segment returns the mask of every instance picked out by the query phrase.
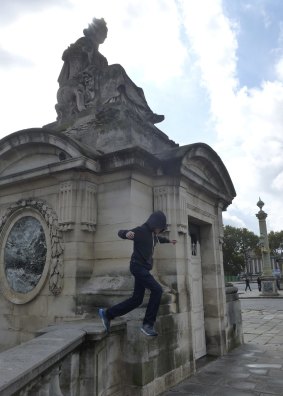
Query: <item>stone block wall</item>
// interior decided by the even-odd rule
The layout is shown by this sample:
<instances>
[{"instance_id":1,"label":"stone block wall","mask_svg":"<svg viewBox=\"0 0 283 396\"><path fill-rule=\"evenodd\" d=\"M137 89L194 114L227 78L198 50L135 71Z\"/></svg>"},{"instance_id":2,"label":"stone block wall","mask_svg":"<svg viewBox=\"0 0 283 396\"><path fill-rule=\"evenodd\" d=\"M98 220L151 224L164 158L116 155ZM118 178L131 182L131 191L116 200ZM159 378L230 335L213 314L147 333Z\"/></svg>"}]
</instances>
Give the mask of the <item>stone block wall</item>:
<instances>
[{"instance_id":1,"label":"stone block wall","mask_svg":"<svg viewBox=\"0 0 283 396\"><path fill-rule=\"evenodd\" d=\"M0 348L4 349L33 337L36 330L51 324L97 318L97 308L110 306L130 296L133 289L133 279L129 271L129 263L133 242L117 238L118 229L130 229L145 222L153 210L161 210L166 214L168 223L167 236L179 242L174 246L170 244L156 247L153 273L164 289L162 300L156 325L159 334L158 338L146 339L139 330L143 317L148 295L140 308L125 316L126 332L117 350L110 338L97 357L101 367L109 361L110 347L122 354L131 390L138 395L156 394L183 379L195 371L197 359L207 354L218 356L225 354L235 338L240 340L240 327L237 334L230 331L234 315L238 315L237 303L228 301L227 312L221 247L222 235L222 213L234 193L228 177L214 152L205 145L199 144L181 148L174 147L171 151L157 156L140 148L132 147L115 151L113 146L109 148L108 154L98 153L62 133L34 131L18 133L25 140L22 148L23 152L33 138L41 141L41 152L43 156L45 143L49 160L45 158L43 168L38 153L21 174L17 159L18 147L11 149L15 153L8 156L13 164L0 177L0 209L1 219L9 217L11 205L22 205L23 209L36 214L45 225L50 259L47 264L46 278L42 277L42 285L28 301L12 300L6 292L0 297ZM65 154L56 150L50 158L50 145L57 145ZM108 387L107 383L99 385L99 391ZM99 371L98 375L104 380L104 371ZM4 260L2 255L1 261L3 274ZM53 162L57 156L64 159ZM3 242L5 232L0 233ZM25 162L22 154L20 164Z\"/></svg>"}]
</instances>

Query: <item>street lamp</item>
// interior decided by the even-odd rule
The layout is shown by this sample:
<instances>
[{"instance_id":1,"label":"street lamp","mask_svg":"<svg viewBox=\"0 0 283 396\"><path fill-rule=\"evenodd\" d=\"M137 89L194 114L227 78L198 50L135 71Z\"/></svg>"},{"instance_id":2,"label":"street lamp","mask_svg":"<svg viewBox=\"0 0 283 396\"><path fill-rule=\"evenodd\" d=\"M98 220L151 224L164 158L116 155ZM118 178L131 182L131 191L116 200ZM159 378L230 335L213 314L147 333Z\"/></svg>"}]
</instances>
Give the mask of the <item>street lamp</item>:
<instances>
[{"instance_id":1,"label":"street lamp","mask_svg":"<svg viewBox=\"0 0 283 396\"><path fill-rule=\"evenodd\" d=\"M262 209L264 202L259 198L257 205L260 209L256 216L259 220L260 240L260 245L262 254L263 268L263 272L261 277L262 283L262 295L267 296L273 296L278 295L276 280L272 273L272 269L271 265L269 244L267 232L266 222L267 214Z\"/></svg>"}]
</instances>

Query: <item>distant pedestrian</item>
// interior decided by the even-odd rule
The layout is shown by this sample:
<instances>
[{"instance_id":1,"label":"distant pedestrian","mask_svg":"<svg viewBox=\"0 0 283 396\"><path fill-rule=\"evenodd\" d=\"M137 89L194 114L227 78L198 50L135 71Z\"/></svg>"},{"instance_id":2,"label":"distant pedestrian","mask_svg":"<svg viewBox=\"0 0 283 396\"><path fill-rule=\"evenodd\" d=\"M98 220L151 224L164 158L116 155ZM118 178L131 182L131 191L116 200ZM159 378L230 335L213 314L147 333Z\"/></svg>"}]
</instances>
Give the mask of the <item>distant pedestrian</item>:
<instances>
[{"instance_id":1,"label":"distant pedestrian","mask_svg":"<svg viewBox=\"0 0 283 396\"><path fill-rule=\"evenodd\" d=\"M258 290L261 291L261 279L258 275L257 282L258 286Z\"/></svg>"},{"instance_id":2,"label":"distant pedestrian","mask_svg":"<svg viewBox=\"0 0 283 396\"><path fill-rule=\"evenodd\" d=\"M248 287L251 292L250 282L249 278L246 278L245 280L246 286L245 291L247 291Z\"/></svg>"}]
</instances>

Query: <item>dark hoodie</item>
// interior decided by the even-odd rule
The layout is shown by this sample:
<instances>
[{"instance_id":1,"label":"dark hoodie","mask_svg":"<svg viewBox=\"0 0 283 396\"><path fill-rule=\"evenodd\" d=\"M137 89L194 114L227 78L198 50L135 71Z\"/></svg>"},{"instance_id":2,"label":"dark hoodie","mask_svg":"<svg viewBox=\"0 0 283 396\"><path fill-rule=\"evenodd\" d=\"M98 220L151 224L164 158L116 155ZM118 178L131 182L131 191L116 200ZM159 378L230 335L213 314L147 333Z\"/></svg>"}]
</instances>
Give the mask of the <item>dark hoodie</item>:
<instances>
[{"instance_id":1,"label":"dark hoodie","mask_svg":"<svg viewBox=\"0 0 283 396\"><path fill-rule=\"evenodd\" d=\"M143 225L130 230L121 230L118 232L118 236L123 239L127 239L126 235L129 231L133 231L135 234L133 241L134 241L134 246L133 253L131 257L131 264L137 264L142 265L149 270L153 269L152 268L153 262L152 255L153 257L154 246L158 243L170 243L169 239L154 234L154 229L158 228L162 230L166 230L166 217L164 213L160 211L157 211L152 213L148 219Z\"/></svg>"}]
</instances>

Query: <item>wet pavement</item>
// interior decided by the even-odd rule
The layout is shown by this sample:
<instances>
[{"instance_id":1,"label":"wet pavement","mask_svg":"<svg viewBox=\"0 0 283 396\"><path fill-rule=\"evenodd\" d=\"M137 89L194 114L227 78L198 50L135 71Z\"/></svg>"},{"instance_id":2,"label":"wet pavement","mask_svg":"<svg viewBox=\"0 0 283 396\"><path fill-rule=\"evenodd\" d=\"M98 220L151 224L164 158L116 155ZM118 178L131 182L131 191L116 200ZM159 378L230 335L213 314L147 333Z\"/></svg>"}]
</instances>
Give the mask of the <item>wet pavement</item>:
<instances>
[{"instance_id":1,"label":"wet pavement","mask_svg":"<svg viewBox=\"0 0 283 396\"><path fill-rule=\"evenodd\" d=\"M267 298L261 297L259 291L255 289L251 292L243 293L239 294L241 300L243 327L245 344L235 349L230 353L207 364L198 370L197 374L182 382L161 395L164 396L257 396L278 395L283 396L283 294L278 298Z\"/></svg>"}]
</instances>

